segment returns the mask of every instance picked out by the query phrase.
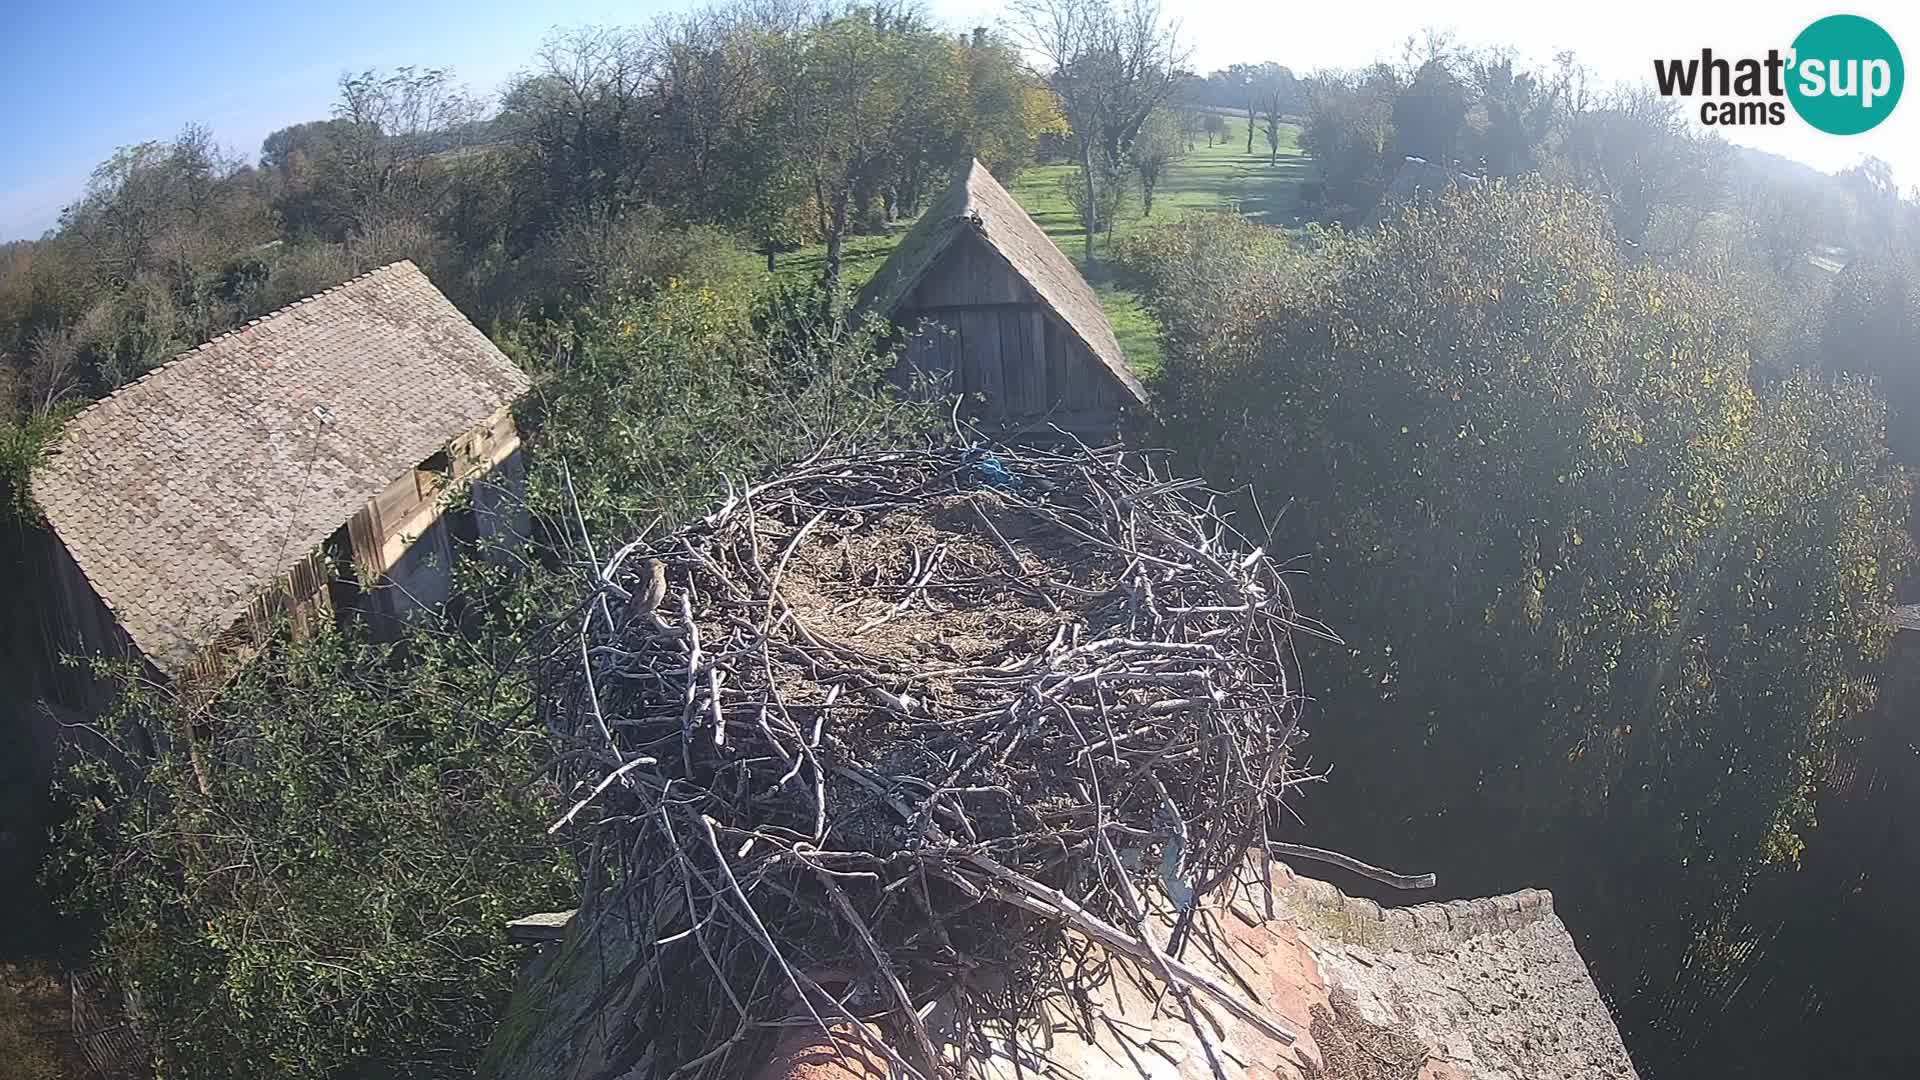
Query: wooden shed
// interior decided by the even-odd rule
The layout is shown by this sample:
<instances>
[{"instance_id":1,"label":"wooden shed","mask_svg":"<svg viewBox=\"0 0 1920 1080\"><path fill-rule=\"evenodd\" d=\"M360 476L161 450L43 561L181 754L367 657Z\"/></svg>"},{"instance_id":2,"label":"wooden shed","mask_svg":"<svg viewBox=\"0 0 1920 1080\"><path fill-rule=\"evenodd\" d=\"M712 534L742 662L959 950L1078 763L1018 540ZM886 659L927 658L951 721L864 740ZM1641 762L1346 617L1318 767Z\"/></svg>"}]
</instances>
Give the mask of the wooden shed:
<instances>
[{"instance_id":1,"label":"wooden shed","mask_svg":"<svg viewBox=\"0 0 1920 1080\"><path fill-rule=\"evenodd\" d=\"M215 687L246 658L273 624L290 617L296 632L349 609L388 620L446 600L454 545L461 538L524 536L522 513L513 509L522 471L510 405L528 388L527 378L410 263L401 261L284 308L189 351L89 407L67 424L31 489L47 525L28 541L43 691L61 704L84 708L100 703L86 672L57 662L68 655L143 659L151 674L186 688ZM452 515L449 494L471 487L471 509Z\"/></svg>"},{"instance_id":2,"label":"wooden shed","mask_svg":"<svg viewBox=\"0 0 1920 1080\"><path fill-rule=\"evenodd\" d=\"M860 296L858 310L879 312L907 330L910 336L899 374L904 382L915 372L945 381L948 391L979 398L976 423L1008 433L1043 431L1055 426L1080 436L1103 438L1116 432L1126 411L1146 405L1145 389L1127 366L1111 326L1092 288L1057 246L977 159L918 221Z\"/></svg>"}]
</instances>

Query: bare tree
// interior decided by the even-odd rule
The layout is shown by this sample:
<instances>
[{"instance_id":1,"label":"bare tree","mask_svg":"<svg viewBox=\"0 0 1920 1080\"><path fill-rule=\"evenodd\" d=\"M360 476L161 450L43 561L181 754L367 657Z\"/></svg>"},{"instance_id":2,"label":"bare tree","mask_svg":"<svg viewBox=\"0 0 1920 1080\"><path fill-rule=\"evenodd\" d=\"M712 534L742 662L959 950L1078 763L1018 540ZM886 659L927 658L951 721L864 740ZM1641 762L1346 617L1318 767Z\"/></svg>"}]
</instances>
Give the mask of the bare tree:
<instances>
[{"instance_id":1,"label":"bare tree","mask_svg":"<svg viewBox=\"0 0 1920 1080\"><path fill-rule=\"evenodd\" d=\"M49 328L40 329L34 336L30 345L31 362L26 374L29 413L36 417L49 415L61 401L80 392L83 386L80 358L82 344L79 333L73 327Z\"/></svg>"},{"instance_id":2,"label":"bare tree","mask_svg":"<svg viewBox=\"0 0 1920 1080\"><path fill-rule=\"evenodd\" d=\"M1084 184L1086 261L1090 270L1096 262L1095 237L1102 223L1093 220L1099 201L1095 192L1097 155L1109 174L1123 171L1140 130L1154 110L1170 99L1186 55L1179 42L1177 22L1166 19L1157 0L1073 0L1017 0L1010 9L1011 34L1046 63L1048 82L1061 100L1072 134Z\"/></svg>"},{"instance_id":3,"label":"bare tree","mask_svg":"<svg viewBox=\"0 0 1920 1080\"><path fill-rule=\"evenodd\" d=\"M1178 132L1186 151L1192 151L1202 128L1201 112L1198 108L1191 106L1184 106L1175 111L1175 118Z\"/></svg>"},{"instance_id":4,"label":"bare tree","mask_svg":"<svg viewBox=\"0 0 1920 1080\"><path fill-rule=\"evenodd\" d=\"M1274 63L1266 63L1256 70L1250 90L1250 137L1254 111L1260 116L1264 136L1270 150L1270 164L1276 163L1282 119L1290 105L1295 102L1299 94L1298 81L1288 68Z\"/></svg>"},{"instance_id":5,"label":"bare tree","mask_svg":"<svg viewBox=\"0 0 1920 1080\"><path fill-rule=\"evenodd\" d=\"M364 232L382 220L422 216L436 201L431 157L460 147L481 114L478 104L454 82L449 70L400 67L385 75L372 70L342 77L333 115L343 123L323 165L335 216L353 232Z\"/></svg>"}]
</instances>

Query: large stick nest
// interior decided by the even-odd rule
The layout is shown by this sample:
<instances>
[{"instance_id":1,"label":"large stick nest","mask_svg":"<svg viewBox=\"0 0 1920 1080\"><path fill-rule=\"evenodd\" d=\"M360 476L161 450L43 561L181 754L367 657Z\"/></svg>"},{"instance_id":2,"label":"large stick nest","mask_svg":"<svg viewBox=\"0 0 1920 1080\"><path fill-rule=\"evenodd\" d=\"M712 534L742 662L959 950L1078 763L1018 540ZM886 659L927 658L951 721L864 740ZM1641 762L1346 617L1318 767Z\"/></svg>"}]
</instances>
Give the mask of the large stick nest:
<instances>
[{"instance_id":1,"label":"large stick nest","mask_svg":"<svg viewBox=\"0 0 1920 1080\"><path fill-rule=\"evenodd\" d=\"M1091 976L1068 955L1090 945L1166 984L1192 1019L1191 994L1236 998L1178 959L1196 902L1232 875L1297 777L1288 766L1302 702L1290 636L1303 628L1276 563L1246 544L1196 482L1163 479L1143 455L1082 449L1069 452L949 450L812 460L731 496L712 514L666 537L597 558L576 641L551 671L543 701L579 799L559 823L579 835L589 873L582 918L626 918L641 952L602 999L621 1002L613 1058L639 1075L748 1076L784 1027L819 1025L887 1056L902 1075L964 1074L969 1048L1012 1035ZM1153 936L1146 913L1156 900L1181 913L1169 941ZM1256 1006L1214 1001L1261 1024Z\"/></svg>"}]
</instances>

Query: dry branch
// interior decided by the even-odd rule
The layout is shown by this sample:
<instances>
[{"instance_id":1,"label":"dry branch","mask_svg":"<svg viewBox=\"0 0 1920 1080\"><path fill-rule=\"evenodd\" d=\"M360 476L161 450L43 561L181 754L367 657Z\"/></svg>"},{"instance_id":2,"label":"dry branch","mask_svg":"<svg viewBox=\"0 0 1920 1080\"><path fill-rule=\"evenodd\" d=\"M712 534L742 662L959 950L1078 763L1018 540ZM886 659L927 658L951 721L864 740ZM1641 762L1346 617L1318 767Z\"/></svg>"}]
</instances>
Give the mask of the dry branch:
<instances>
[{"instance_id":1,"label":"dry branch","mask_svg":"<svg viewBox=\"0 0 1920 1080\"><path fill-rule=\"evenodd\" d=\"M910 1075L954 1075L969 1038L1010 1037L1070 980L1062 965L1085 942L1171 988L1184 1008L1197 992L1284 1043L1294 1032L1178 956L1188 914L1241 863L1299 774L1289 764L1302 704L1292 635L1332 636L1296 612L1278 565L1243 540L1197 482L1159 475L1144 455L1081 448L1064 452L927 450L808 460L771 479L735 490L705 519L592 565L576 641L550 660L541 705L577 791L556 827L577 839L589 874L581 910L617 908L638 922L639 972L701 971L698 980L641 979L601 998L623 1002L621 1055L688 1078L745 1075L784 1028L798 1021L856 1037ZM1170 949L1154 941L1140 895L1170 896L1183 917ZM940 1048L925 1019L932 1002L948 1002L962 1049Z\"/></svg>"}]
</instances>

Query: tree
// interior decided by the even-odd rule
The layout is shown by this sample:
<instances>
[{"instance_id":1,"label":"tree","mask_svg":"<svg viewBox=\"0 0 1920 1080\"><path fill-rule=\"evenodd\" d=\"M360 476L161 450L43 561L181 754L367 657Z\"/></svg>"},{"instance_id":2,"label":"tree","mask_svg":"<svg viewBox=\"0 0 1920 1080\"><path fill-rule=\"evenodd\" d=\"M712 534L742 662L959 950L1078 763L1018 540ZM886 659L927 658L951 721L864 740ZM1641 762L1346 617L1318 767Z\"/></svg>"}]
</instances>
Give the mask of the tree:
<instances>
[{"instance_id":1,"label":"tree","mask_svg":"<svg viewBox=\"0 0 1920 1080\"><path fill-rule=\"evenodd\" d=\"M62 226L84 251L96 279L124 283L145 272L191 264L217 207L216 192L237 170L239 164L221 151L206 128L189 124L171 143L149 142L121 149L94 170L83 198L63 213ZM229 220L222 223L238 229L261 224Z\"/></svg>"},{"instance_id":2,"label":"tree","mask_svg":"<svg viewBox=\"0 0 1920 1080\"><path fill-rule=\"evenodd\" d=\"M1477 60L1472 69L1472 87L1476 99L1475 112L1465 134L1469 147L1468 154L1488 176L1520 176L1536 171L1556 149L1551 143L1562 131L1570 105L1569 92L1573 76L1570 54L1562 54L1558 71L1550 73L1516 71L1511 55L1496 53Z\"/></svg>"},{"instance_id":3,"label":"tree","mask_svg":"<svg viewBox=\"0 0 1920 1080\"><path fill-rule=\"evenodd\" d=\"M1082 227L1102 230L1109 236L1128 200L1131 174L1110 169L1102 158L1096 158L1090 179L1085 170L1077 168L1059 179L1060 189L1074 211L1074 218Z\"/></svg>"},{"instance_id":4,"label":"tree","mask_svg":"<svg viewBox=\"0 0 1920 1080\"><path fill-rule=\"evenodd\" d=\"M1174 110L1174 117L1181 142L1185 151L1190 152L1195 148L1195 144L1203 126L1201 110L1191 106L1182 106Z\"/></svg>"},{"instance_id":5,"label":"tree","mask_svg":"<svg viewBox=\"0 0 1920 1080\"><path fill-rule=\"evenodd\" d=\"M661 204L678 205L695 221L735 223L748 218L738 208L755 200L756 189L779 179L782 168L776 134L766 124L779 92L776 70L782 42L803 31L806 23L799 10L773 4L706 8L660 18L641 40L625 42L622 51L632 57L626 66L647 74L633 88L649 99L644 106L654 141L640 149L648 154L646 171L653 174L650 190L639 194ZM794 203L790 185L776 185L787 204Z\"/></svg>"},{"instance_id":6,"label":"tree","mask_svg":"<svg viewBox=\"0 0 1920 1080\"><path fill-rule=\"evenodd\" d=\"M147 1037L160 1077L253 1078L361 1075L469 1076L481 1044L471 1032L488 1028L514 977L519 960L501 939L503 921L567 899L566 856L542 835L558 793L539 780L547 751L523 675L495 670L460 637L425 631L407 636L404 664L394 646L372 644L363 632L326 631L306 641L282 642L255 659L204 709L126 671L130 681L105 727L111 749L83 762L66 782L79 798L62 844L64 871L104 922L104 946L141 996ZM157 756L148 754L142 732L159 733ZM491 641L507 656L526 641ZM514 797L531 781L539 801Z\"/></svg>"},{"instance_id":7,"label":"tree","mask_svg":"<svg viewBox=\"0 0 1920 1080\"><path fill-rule=\"evenodd\" d=\"M1041 138L1066 135L1070 132L1058 98L1031 70L1015 45L1002 35L977 29L967 44L968 90L972 129L972 152L1005 183L1036 159Z\"/></svg>"},{"instance_id":8,"label":"tree","mask_svg":"<svg viewBox=\"0 0 1920 1080\"><path fill-rule=\"evenodd\" d=\"M1132 152L1134 170L1141 188L1143 216L1151 217L1155 190L1168 165L1180 155L1183 138L1176 113L1166 109L1159 109L1150 117L1134 144Z\"/></svg>"},{"instance_id":9,"label":"tree","mask_svg":"<svg viewBox=\"0 0 1920 1080\"><path fill-rule=\"evenodd\" d=\"M271 132L262 142L260 164L262 168L284 175L293 175L307 171L314 159L330 152L338 139L344 135L351 122L335 119L299 123Z\"/></svg>"},{"instance_id":10,"label":"tree","mask_svg":"<svg viewBox=\"0 0 1920 1080\"><path fill-rule=\"evenodd\" d=\"M1164 20L1157 0L1127 0L1118 8L1109 0L1018 0L1009 11L1018 39L1046 63L1048 82L1062 103L1072 134L1081 172L1083 224L1088 268L1096 265L1097 210L1101 201L1094 188L1100 177L1120 174L1146 119L1171 97L1184 56L1179 42L1177 24Z\"/></svg>"},{"instance_id":11,"label":"tree","mask_svg":"<svg viewBox=\"0 0 1920 1080\"><path fill-rule=\"evenodd\" d=\"M618 214L645 200L650 191L651 169L660 134L654 122L653 81L656 73L655 60L638 34L624 29L586 28L552 35L540 47L535 70L516 79L504 94L499 123L519 152L520 184L532 204L518 230L522 243L530 243L574 210Z\"/></svg>"},{"instance_id":12,"label":"tree","mask_svg":"<svg viewBox=\"0 0 1920 1080\"><path fill-rule=\"evenodd\" d=\"M1718 918L1757 872L1791 864L1811 822L1812 799L1845 751L1845 730L1873 704L1872 676L1890 633L1881 614L1910 562L1906 491L1883 442L1884 414L1865 385L1798 376L1755 391L1743 326L1718 287L1622 254L1603 203L1568 189L1533 181L1451 193L1362 238L1328 234L1312 252L1246 222L1210 219L1138 243L1167 343L1159 432L1225 490L1249 484L1264 506L1286 505L1268 549L1312 553L1299 598L1349 643L1314 652L1322 714L1313 754L1342 765L1312 819L1326 838L1394 860L1449 868L1456 888L1473 893L1516 871L1551 882L1604 985L1654 987L1625 1023L1651 1015L1695 942L1717 943Z\"/></svg>"},{"instance_id":13,"label":"tree","mask_svg":"<svg viewBox=\"0 0 1920 1080\"><path fill-rule=\"evenodd\" d=\"M1920 278L1920 253L1910 252L1893 255L1871 255L1858 259L1841 273L1826 307L1820 353L1822 365L1829 369L1873 377L1887 397L1891 422L1886 437L1895 454L1910 471L1920 472Z\"/></svg>"},{"instance_id":14,"label":"tree","mask_svg":"<svg viewBox=\"0 0 1920 1080\"><path fill-rule=\"evenodd\" d=\"M1249 75L1250 104L1249 109L1250 138L1256 116L1260 119L1265 139L1270 149L1270 164L1276 164L1283 117L1294 107L1298 97L1297 81L1289 69L1278 64L1266 63L1252 69Z\"/></svg>"},{"instance_id":15,"label":"tree","mask_svg":"<svg viewBox=\"0 0 1920 1080\"><path fill-rule=\"evenodd\" d=\"M1883 257L1897 254L1905 246L1915 246L1920 233L1920 193L1911 201L1902 200L1889 163L1870 154L1854 166L1838 173L1839 184L1853 202L1853 219L1849 234L1850 246Z\"/></svg>"},{"instance_id":16,"label":"tree","mask_svg":"<svg viewBox=\"0 0 1920 1080\"><path fill-rule=\"evenodd\" d=\"M1726 173L1727 144L1716 136L1697 135L1675 101L1644 90L1623 91L1571 119L1567 145L1567 166L1577 184L1608 199L1620 238L1632 246L1644 247L1656 239L1656 226L1665 225L1678 236L1666 237L1659 250L1676 251L1720 202Z\"/></svg>"},{"instance_id":17,"label":"tree","mask_svg":"<svg viewBox=\"0 0 1920 1080\"><path fill-rule=\"evenodd\" d=\"M1426 60L1394 99L1393 114L1396 153L1403 157L1416 157L1446 167L1453 164L1468 112L1465 87L1444 58Z\"/></svg>"},{"instance_id":18,"label":"tree","mask_svg":"<svg viewBox=\"0 0 1920 1080\"><path fill-rule=\"evenodd\" d=\"M444 171L436 167L433 156L457 147L479 115L476 103L454 84L450 70L401 67L385 74L370 70L342 77L334 112L339 123L317 163L324 203L339 231L364 233L384 222L426 220L444 192Z\"/></svg>"},{"instance_id":19,"label":"tree","mask_svg":"<svg viewBox=\"0 0 1920 1080\"><path fill-rule=\"evenodd\" d=\"M1209 112L1202 117L1202 126L1207 136L1209 149L1213 147L1217 140L1224 139L1226 124L1224 118L1217 113Z\"/></svg>"},{"instance_id":20,"label":"tree","mask_svg":"<svg viewBox=\"0 0 1920 1080\"><path fill-rule=\"evenodd\" d=\"M1310 151L1332 201L1357 210L1374 206L1389 179L1394 162L1389 152L1396 141L1392 107L1399 88L1397 77L1386 65L1377 65L1360 73L1326 74L1316 78L1310 92L1307 122L1301 134L1302 145Z\"/></svg>"},{"instance_id":21,"label":"tree","mask_svg":"<svg viewBox=\"0 0 1920 1080\"><path fill-rule=\"evenodd\" d=\"M820 232L827 244L821 281L828 304L839 304L843 242L856 198L885 176L892 147L887 137L890 126L905 110L909 87L905 77L912 34L921 28L915 15L879 9L858 9L820 23L795 39L783 55L780 83L785 89L777 125L797 167L810 186Z\"/></svg>"}]
</instances>

